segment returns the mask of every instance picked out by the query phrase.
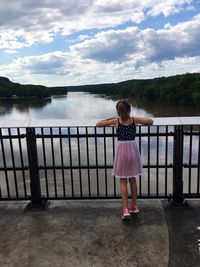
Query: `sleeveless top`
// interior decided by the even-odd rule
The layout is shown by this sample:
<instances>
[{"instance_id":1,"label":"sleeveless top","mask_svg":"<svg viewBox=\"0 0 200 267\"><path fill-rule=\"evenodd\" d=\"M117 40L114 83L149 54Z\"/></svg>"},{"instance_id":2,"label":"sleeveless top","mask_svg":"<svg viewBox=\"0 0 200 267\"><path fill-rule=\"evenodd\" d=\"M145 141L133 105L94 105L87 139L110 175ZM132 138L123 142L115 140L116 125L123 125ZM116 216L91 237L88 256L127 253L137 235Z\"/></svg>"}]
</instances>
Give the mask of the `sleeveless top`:
<instances>
[{"instance_id":1,"label":"sleeveless top","mask_svg":"<svg viewBox=\"0 0 200 267\"><path fill-rule=\"evenodd\" d=\"M118 120L118 128L116 130L118 141L130 141L135 140L136 131L136 127L134 122L134 118L133 117L133 121L132 123L128 125L124 125L119 122L119 117Z\"/></svg>"}]
</instances>

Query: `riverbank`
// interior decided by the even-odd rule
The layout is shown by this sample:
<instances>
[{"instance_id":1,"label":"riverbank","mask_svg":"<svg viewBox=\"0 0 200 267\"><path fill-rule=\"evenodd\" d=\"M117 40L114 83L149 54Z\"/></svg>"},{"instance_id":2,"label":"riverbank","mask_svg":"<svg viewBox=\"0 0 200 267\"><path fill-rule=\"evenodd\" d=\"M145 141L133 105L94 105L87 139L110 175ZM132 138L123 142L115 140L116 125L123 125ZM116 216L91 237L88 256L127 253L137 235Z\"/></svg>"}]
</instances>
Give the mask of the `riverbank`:
<instances>
[{"instance_id":1,"label":"riverbank","mask_svg":"<svg viewBox=\"0 0 200 267\"><path fill-rule=\"evenodd\" d=\"M21 102L28 101L32 102L36 101L34 102L41 101L51 101L51 97L47 97L41 98L33 96L29 97L21 97L17 96L13 96L8 98L6 97L0 97L0 102L10 102L14 103L17 102Z\"/></svg>"}]
</instances>

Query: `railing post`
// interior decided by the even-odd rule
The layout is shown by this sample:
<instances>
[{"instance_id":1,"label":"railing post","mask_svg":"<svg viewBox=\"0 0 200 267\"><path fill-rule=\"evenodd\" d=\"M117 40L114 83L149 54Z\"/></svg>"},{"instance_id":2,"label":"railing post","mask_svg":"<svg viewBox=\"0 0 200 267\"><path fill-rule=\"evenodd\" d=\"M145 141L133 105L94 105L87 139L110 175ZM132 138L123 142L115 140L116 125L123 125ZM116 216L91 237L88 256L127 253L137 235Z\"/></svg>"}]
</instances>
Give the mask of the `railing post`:
<instances>
[{"instance_id":1,"label":"railing post","mask_svg":"<svg viewBox=\"0 0 200 267\"><path fill-rule=\"evenodd\" d=\"M183 126L181 125L177 125L176 127L175 125L174 138L174 142L173 161L173 166L174 164L173 171L173 196L172 205L177 206L181 206L184 204L183 187Z\"/></svg>"},{"instance_id":2,"label":"railing post","mask_svg":"<svg viewBox=\"0 0 200 267\"><path fill-rule=\"evenodd\" d=\"M41 197L41 191L39 174L38 163L37 149L36 142L35 133L35 129L33 128L26 128L27 144L28 158L29 164L30 180L31 198L31 202L27 205L26 209L42 209L46 208L47 202L46 200Z\"/></svg>"}]
</instances>

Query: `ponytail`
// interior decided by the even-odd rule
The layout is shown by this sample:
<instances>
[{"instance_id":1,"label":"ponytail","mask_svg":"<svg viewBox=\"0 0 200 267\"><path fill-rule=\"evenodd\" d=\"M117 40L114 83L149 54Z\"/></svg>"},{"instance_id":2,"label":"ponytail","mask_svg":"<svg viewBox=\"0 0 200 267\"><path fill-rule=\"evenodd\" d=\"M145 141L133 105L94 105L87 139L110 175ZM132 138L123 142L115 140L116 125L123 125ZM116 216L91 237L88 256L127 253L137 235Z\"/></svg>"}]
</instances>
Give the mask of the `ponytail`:
<instances>
[{"instance_id":1,"label":"ponytail","mask_svg":"<svg viewBox=\"0 0 200 267\"><path fill-rule=\"evenodd\" d=\"M130 102L126 100L121 100L117 102L116 107L117 112L122 121L125 121L129 119L130 118L131 106Z\"/></svg>"}]
</instances>

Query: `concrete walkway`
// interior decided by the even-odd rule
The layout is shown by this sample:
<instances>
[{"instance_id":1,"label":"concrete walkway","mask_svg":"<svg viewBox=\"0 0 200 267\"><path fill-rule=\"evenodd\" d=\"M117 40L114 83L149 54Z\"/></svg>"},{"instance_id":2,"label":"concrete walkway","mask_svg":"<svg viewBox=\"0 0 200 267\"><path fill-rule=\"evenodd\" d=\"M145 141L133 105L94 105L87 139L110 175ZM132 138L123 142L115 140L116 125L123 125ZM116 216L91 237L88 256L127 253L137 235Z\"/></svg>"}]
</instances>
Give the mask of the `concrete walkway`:
<instances>
[{"instance_id":1,"label":"concrete walkway","mask_svg":"<svg viewBox=\"0 0 200 267\"><path fill-rule=\"evenodd\" d=\"M28 212L23 210L24 203L0 205L0 267L23 267L28 266L35 267L60 266L75 267L86 267L93 266L97 267L108 266L139 266L167 266L169 255L168 231L162 204L158 201L140 201L141 214L132 217L130 223L123 223L120 218L121 214L121 201L96 201L78 201L52 202L49 208L45 211Z\"/></svg>"},{"instance_id":2,"label":"concrete walkway","mask_svg":"<svg viewBox=\"0 0 200 267\"><path fill-rule=\"evenodd\" d=\"M52 202L47 210L43 211L24 211L25 203L0 203L0 267L68 267L105 267L112 267L134 266L138 267L195 266L200 266L198 250L200 235L196 216L200 208L197 203L193 205L194 207L186 211L183 209L164 208L162 202L157 200L143 200L137 201L141 209L140 214L132 216L131 221L127 223L121 222L121 202L116 200L96 201L97 200L87 201L58 201ZM184 234L189 231L190 240L188 244L192 242L193 246L183 253L184 245ZM183 262L186 264L191 251L194 253L191 265L184 265ZM199 235L199 236L190 235L190 232L195 235L194 227ZM170 253L172 248L178 255ZM179 259L185 257L184 261ZM187 223L183 224L186 218ZM195 218L191 215L195 213ZM179 239L175 238L179 235Z\"/></svg>"},{"instance_id":3,"label":"concrete walkway","mask_svg":"<svg viewBox=\"0 0 200 267\"><path fill-rule=\"evenodd\" d=\"M168 225L169 237L169 267L200 267L200 200L193 200L188 202L189 206L187 207L179 207L175 208L168 206L167 207L164 202L166 220Z\"/></svg>"}]
</instances>

